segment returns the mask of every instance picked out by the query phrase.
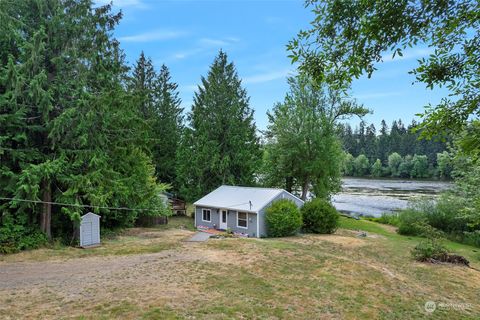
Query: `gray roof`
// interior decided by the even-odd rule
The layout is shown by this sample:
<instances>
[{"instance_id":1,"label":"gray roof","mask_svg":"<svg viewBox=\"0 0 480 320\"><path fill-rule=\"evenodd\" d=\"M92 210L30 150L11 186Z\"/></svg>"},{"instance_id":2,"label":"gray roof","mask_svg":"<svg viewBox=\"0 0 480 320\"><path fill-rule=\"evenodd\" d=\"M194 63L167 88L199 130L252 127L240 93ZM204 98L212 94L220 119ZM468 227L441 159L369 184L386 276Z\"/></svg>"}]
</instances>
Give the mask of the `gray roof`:
<instances>
[{"instance_id":1,"label":"gray roof","mask_svg":"<svg viewBox=\"0 0 480 320\"><path fill-rule=\"evenodd\" d=\"M194 205L199 206L222 208L234 210L240 210L252 212L257 212L261 210L280 194L287 191L281 189L271 188L244 187L223 185L221 186L194 203Z\"/></svg>"}]
</instances>

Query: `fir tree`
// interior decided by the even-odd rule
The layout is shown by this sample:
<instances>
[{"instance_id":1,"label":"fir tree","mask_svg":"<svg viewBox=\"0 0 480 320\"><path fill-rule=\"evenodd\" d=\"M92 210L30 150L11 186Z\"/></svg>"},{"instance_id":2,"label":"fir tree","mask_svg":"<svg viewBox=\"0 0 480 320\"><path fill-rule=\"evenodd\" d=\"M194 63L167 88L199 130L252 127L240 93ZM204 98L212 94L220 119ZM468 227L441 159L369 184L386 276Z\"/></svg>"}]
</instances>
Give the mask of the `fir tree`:
<instances>
[{"instance_id":1,"label":"fir tree","mask_svg":"<svg viewBox=\"0 0 480 320\"><path fill-rule=\"evenodd\" d=\"M228 62L226 53L220 51L210 68L207 77L202 77L201 84L195 94L192 110L188 117L190 128L187 132L180 151L178 177L179 184L182 194L190 200L205 194L222 184L249 185L254 184L254 174L259 165L260 155L258 140L253 115L253 111L249 106L249 99L245 90L242 86L233 63Z\"/></svg>"}]
</instances>

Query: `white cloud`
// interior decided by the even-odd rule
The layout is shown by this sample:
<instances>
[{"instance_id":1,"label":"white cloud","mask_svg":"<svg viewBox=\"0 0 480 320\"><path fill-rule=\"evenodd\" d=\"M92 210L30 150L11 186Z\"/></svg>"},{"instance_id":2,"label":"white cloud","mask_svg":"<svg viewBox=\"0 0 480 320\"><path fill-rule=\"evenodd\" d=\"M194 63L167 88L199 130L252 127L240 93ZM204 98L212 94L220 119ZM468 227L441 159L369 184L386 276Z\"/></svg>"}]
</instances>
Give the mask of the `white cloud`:
<instances>
[{"instance_id":1,"label":"white cloud","mask_svg":"<svg viewBox=\"0 0 480 320\"><path fill-rule=\"evenodd\" d=\"M128 42L146 42L166 40L178 38L187 34L183 31L163 30L157 30L153 31L134 35L127 36L123 36L118 38L119 41Z\"/></svg>"},{"instance_id":2,"label":"white cloud","mask_svg":"<svg viewBox=\"0 0 480 320\"><path fill-rule=\"evenodd\" d=\"M353 97L359 99L369 99L382 98L387 97L398 96L402 95L402 92L392 91L394 92L378 92L370 93L358 94L354 94Z\"/></svg>"},{"instance_id":3,"label":"white cloud","mask_svg":"<svg viewBox=\"0 0 480 320\"><path fill-rule=\"evenodd\" d=\"M250 76L244 77L242 82L245 84L249 84L262 83L271 81L279 79L283 79L287 77L289 74L293 74L295 70L290 68L287 68L287 69L271 71L254 75Z\"/></svg>"},{"instance_id":4,"label":"white cloud","mask_svg":"<svg viewBox=\"0 0 480 320\"><path fill-rule=\"evenodd\" d=\"M177 52L173 54L168 58L166 59L167 61L174 60L180 60L199 54L207 52L211 52L217 50L221 48L225 48L231 46L233 43L241 41L237 38L233 37L228 37L219 39L209 38L201 38L196 41L197 46L193 48L182 51Z\"/></svg>"}]
</instances>

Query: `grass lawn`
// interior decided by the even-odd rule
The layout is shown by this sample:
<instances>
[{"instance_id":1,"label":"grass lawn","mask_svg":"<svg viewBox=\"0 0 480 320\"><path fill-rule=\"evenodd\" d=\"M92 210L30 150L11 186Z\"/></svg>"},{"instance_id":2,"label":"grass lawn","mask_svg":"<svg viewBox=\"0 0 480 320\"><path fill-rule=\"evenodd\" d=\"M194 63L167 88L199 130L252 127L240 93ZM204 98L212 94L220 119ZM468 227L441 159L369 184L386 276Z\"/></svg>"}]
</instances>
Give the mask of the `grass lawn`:
<instances>
[{"instance_id":1,"label":"grass lawn","mask_svg":"<svg viewBox=\"0 0 480 320\"><path fill-rule=\"evenodd\" d=\"M433 265L414 262L410 256L410 250L418 243L419 238L397 235L391 227L368 221L341 218L341 228L333 235L304 235L295 237L272 239L212 239L203 243L191 243L182 241L192 235L192 220L187 218L171 218L169 226L128 230L121 236L105 241L102 247L90 250L67 248L37 250L4 257L0 260L0 313L7 317L101 319L119 318L134 319L349 319L412 319L421 318L444 319L479 319L480 272L466 267L447 265ZM447 241L451 250L468 258L474 268L480 269L479 249ZM438 308L432 313L426 313L424 306L427 301L435 301ZM358 230L367 231L368 237L358 237Z\"/></svg>"}]
</instances>

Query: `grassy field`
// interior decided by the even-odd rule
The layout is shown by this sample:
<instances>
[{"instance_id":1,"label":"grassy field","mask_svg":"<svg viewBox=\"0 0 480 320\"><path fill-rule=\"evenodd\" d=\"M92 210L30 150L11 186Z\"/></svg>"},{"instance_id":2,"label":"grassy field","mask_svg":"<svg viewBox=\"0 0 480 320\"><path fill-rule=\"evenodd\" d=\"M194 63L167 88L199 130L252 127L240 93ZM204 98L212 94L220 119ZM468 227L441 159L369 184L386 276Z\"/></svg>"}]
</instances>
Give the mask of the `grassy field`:
<instances>
[{"instance_id":1,"label":"grassy field","mask_svg":"<svg viewBox=\"0 0 480 320\"><path fill-rule=\"evenodd\" d=\"M157 228L128 230L122 235L104 242L102 247L90 250L67 248L43 249L2 257L0 261L0 313L7 318L47 318L108 319L112 318L141 319L372 319L412 319L421 318L444 319L479 319L480 271L459 266L425 264L412 261L410 250L419 242L418 238L400 236L390 227L367 221L342 218L341 227L335 235L307 235L277 239L212 239L203 243L193 243L181 241L192 235L192 220L187 218L172 218L170 225ZM476 248L449 242L447 246L453 251L469 258L474 268L480 269L480 256ZM426 301L434 301L438 308L429 314L424 308ZM367 231L367 237L358 237L359 231Z\"/></svg>"}]
</instances>

